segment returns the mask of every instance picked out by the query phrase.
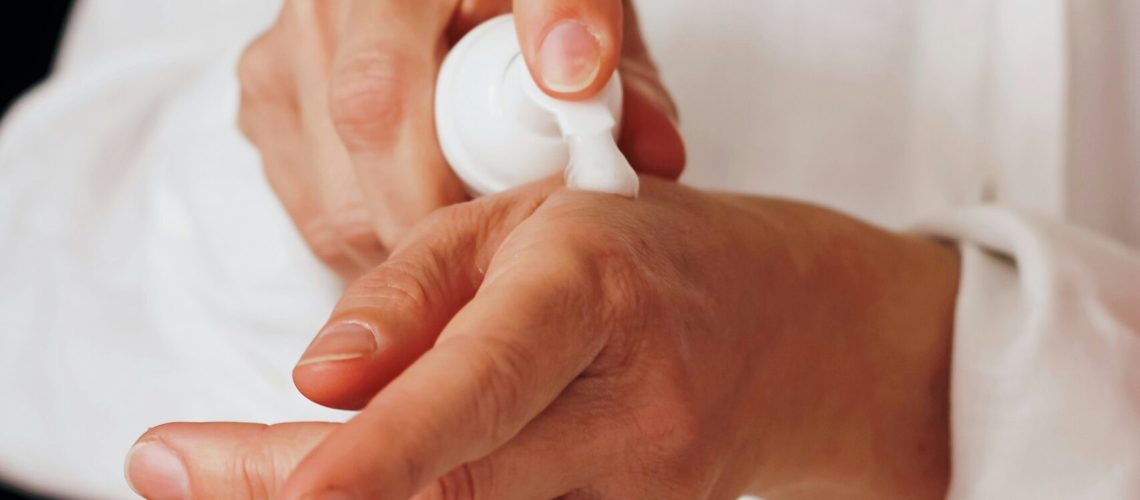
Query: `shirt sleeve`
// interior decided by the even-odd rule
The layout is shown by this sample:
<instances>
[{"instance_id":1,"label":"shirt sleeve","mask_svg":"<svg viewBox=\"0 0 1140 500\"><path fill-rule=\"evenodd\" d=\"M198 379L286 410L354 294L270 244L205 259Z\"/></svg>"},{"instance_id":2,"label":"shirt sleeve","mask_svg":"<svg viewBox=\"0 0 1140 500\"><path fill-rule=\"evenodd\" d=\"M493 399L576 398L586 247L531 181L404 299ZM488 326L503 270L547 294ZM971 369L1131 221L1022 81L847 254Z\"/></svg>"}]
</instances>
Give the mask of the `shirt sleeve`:
<instances>
[{"instance_id":1,"label":"shirt sleeve","mask_svg":"<svg viewBox=\"0 0 1140 500\"><path fill-rule=\"evenodd\" d=\"M963 209L931 221L921 230L959 243L962 253L962 271L955 321L951 384L952 482L948 497L953 500L1066 498L1079 499L1140 498L1140 254L1096 234L1031 213L1003 207L989 206Z\"/></svg>"}]
</instances>

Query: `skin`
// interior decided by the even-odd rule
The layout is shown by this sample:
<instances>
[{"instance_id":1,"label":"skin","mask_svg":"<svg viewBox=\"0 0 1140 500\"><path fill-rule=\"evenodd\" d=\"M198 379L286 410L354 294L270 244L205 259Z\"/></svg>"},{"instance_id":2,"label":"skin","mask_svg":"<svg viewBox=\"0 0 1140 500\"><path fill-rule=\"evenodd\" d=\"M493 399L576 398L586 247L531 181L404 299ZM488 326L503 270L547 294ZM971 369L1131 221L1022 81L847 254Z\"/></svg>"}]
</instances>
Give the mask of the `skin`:
<instances>
[{"instance_id":1,"label":"skin","mask_svg":"<svg viewBox=\"0 0 1140 500\"><path fill-rule=\"evenodd\" d=\"M632 8L619 0L518 0L442 0L286 0L276 22L246 49L238 68L242 91L239 124L243 132L260 151L267 179L315 255L348 281L381 262L417 222L435 209L468 199L460 183L445 162L436 139L433 115L434 82L445 53L465 33L486 19L514 10L523 54L540 87L557 98L580 99L596 94L620 66L626 93L620 146L637 170L673 180L682 172L686 155L676 125L676 112L641 38ZM568 91L565 86L550 87L543 72L553 74L559 60L580 60L584 54L597 57L597 69L587 83ZM553 28L568 20L585 27L597 42L560 51L548 50L553 59L543 56L544 41Z\"/></svg>"},{"instance_id":2,"label":"skin","mask_svg":"<svg viewBox=\"0 0 1140 500\"><path fill-rule=\"evenodd\" d=\"M416 227L388 261L365 274L348 288L325 329L349 322L377 332L384 347L369 357L300 365L295 376L306 395L316 400L368 401L362 411L346 424L300 423L269 426L236 423L168 424L149 430L138 442L164 446L179 458L189 474L186 497L312 498L521 499L732 498L747 491L768 498L942 498L949 478L948 369L959 260L955 251L934 241L884 231L826 209L785 200L704 192L645 176L639 200L563 189L554 180L441 210ZM156 478L143 465L130 463L127 475L142 494ZM337 384L369 376L375 379L346 392Z\"/></svg>"}]
</instances>

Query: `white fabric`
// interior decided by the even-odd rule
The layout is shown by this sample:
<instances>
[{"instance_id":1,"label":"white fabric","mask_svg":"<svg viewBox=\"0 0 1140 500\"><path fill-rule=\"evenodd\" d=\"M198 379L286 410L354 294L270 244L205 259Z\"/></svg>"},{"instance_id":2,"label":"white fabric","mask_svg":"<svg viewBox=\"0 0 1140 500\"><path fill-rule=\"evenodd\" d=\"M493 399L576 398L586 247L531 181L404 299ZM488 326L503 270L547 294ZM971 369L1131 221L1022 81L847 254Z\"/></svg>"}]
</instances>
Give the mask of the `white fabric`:
<instances>
[{"instance_id":1,"label":"white fabric","mask_svg":"<svg viewBox=\"0 0 1140 500\"><path fill-rule=\"evenodd\" d=\"M54 78L15 108L0 129L0 399L0 477L44 492L76 498L131 498L121 470L126 451L146 427L169 421L231 420L244 421L321 420L341 418L339 413L312 405L293 389L289 371L338 297L338 282L311 257L263 179L257 154L234 129L237 96L234 69L241 45L273 17L273 5L258 10L228 1L95 0L81 3Z\"/></svg>"},{"instance_id":2,"label":"white fabric","mask_svg":"<svg viewBox=\"0 0 1140 500\"><path fill-rule=\"evenodd\" d=\"M916 228L961 243L964 261L955 336L952 382L953 499L1140 498L1140 182L1140 29L1140 3L1124 0L703 0L639 1L647 35L680 106L691 161L686 183L792 197L828 205L894 229ZM120 471L126 448L146 426L173 420L283 420L341 418L304 402L290 386L288 371L337 296L337 284L307 252L261 178L257 157L233 127L237 91L232 69L240 46L271 21L278 0L81 0L55 77L14 109L0 129L0 401L0 477L44 491L83 498L128 496Z\"/></svg>"},{"instance_id":3,"label":"white fabric","mask_svg":"<svg viewBox=\"0 0 1140 500\"><path fill-rule=\"evenodd\" d=\"M963 275L957 308L951 383L951 415L953 439L953 477L951 499L1132 499L1140 495L1140 377L1140 261L1136 254L1087 232L1031 214L992 207L972 207L944 215L929 227L933 232L957 236L964 241Z\"/></svg>"}]
</instances>

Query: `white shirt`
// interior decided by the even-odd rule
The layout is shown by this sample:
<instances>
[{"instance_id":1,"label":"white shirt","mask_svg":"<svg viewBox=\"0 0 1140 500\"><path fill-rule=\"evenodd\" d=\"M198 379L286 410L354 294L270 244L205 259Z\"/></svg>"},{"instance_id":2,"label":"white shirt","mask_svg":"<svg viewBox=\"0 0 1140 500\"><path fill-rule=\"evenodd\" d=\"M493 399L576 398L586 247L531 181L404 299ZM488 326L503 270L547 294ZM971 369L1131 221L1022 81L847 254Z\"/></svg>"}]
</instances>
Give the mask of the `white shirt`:
<instances>
[{"instance_id":1,"label":"white shirt","mask_svg":"<svg viewBox=\"0 0 1140 500\"><path fill-rule=\"evenodd\" d=\"M1140 4L1126 0L852 0L841 2L818 0L657 0L640 2L643 28L680 107L690 158L686 183L797 198L833 207L890 228L923 231L959 242L964 256L952 360L952 499L1140 498L1140 111ZM120 467L131 442L149 425L178 420L278 421L344 418L304 401L292 387L288 371L338 297L339 284L312 258L263 180L257 155L235 130L237 86L233 70L240 47L271 22L279 0L84 0L74 15L54 77L15 108L0 127L0 400L9 402L0 413L0 478L41 491L84 498L129 496Z\"/></svg>"}]
</instances>

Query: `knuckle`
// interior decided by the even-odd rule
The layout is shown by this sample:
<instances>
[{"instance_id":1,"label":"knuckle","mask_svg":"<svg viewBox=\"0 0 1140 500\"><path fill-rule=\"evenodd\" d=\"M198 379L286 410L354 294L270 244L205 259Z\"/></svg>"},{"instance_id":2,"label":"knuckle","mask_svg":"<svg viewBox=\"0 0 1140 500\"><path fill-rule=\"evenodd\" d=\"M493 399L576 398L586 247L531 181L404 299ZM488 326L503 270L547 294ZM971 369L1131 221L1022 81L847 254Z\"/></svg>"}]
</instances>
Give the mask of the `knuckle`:
<instances>
[{"instance_id":1,"label":"knuckle","mask_svg":"<svg viewBox=\"0 0 1140 500\"><path fill-rule=\"evenodd\" d=\"M290 106L291 78L278 59L279 53L271 47L271 36L268 32L252 42L243 52L238 62L237 71L241 91L237 122L239 129L246 138L257 145L260 137L267 137L266 127L269 114L276 110L287 110Z\"/></svg>"},{"instance_id":2,"label":"knuckle","mask_svg":"<svg viewBox=\"0 0 1140 500\"><path fill-rule=\"evenodd\" d=\"M314 255L321 261L327 263L339 262L343 257L343 253L339 247L329 239L321 239L309 240L309 246Z\"/></svg>"},{"instance_id":3,"label":"knuckle","mask_svg":"<svg viewBox=\"0 0 1140 500\"><path fill-rule=\"evenodd\" d=\"M473 414L476 421L484 426L486 431L482 435L488 439L487 448L492 449L509 440L518 430L519 423L524 420L522 398L528 382L526 374L533 373L534 356L515 341L489 336L483 336L469 342L468 349L479 389L472 396Z\"/></svg>"},{"instance_id":4,"label":"knuckle","mask_svg":"<svg viewBox=\"0 0 1140 500\"><path fill-rule=\"evenodd\" d=\"M549 250L551 257L548 261L557 263L552 272L551 281L569 289L563 292L579 297L589 297L595 308L599 324L620 326L628 328L642 327L628 323L645 317L644 311L650 307L657 291L652 281L653 277L647 269L661 269L640 257L626 242L627 236L622 234L614 234L603 237L571 229L558 236L562 240Z\"/></svg>"},{"instance_id":5,"label":"knuckle","mask_svg":"<svg viewBox=\"0 0 1140 500\"><path fill-rule=\"evenodd\" d=\"M333 237L339 244L351 249L370 250L380 246L379 239L364 208L348 210L332 215L329 220L329 229Z\"/></svg>"},{"instance_id":6,"label":"knuckle","mask_svg":"<svg viewBox=\"0 0 1140 500\"><path fill-rule=\"evenodd\" d=\"M386 143L395 140L396 125L402 119L405 107L401 93L403 80L407 75L408 63L396 51L375 49L351 57L335 69L330 81L329 98L330 112L333 122L345 143L351 148L366 144Z\"/></svg>"},{"instance_id":7,"label":"knuckle","mask_svg":"<svg viewBox=\"0 0 1140 500\"><path fill-rule=\"evenodd\" d=\"M249 104L261 103L273 100L280 95L281 80L276 66L278 62L274 52L271 48L271 34L267 33L256 39L247 46L240 56L237 69L238 76L242 91L242 101Z\"/></svg>"},{"instance_id":8,"label":"knuckle","mask_svg":"<svg viewBox=\"0 0 1140 500\"><path fill-rule=\"evenodd\" d=\"M281 161L277 161L264 149L258 146L261 155L262 173L266 182L270 187L282 200L291 216L295 216L293 204L287 203L296 199L297 191L293 185L291 172L285 167ZM302 227L302 235L307 240L309 239Z\"/></svg>"},{"instance_id":9,"label":"knuckle","mask_svg":"<svg viewBox=\"0 0 1140 500\"><path fill-rule=\"evenodd\" d=\"M424 219L423 224L428 232L436 233L440 232L451 233L456 232L467 223L478 219L476 212L478 211L473 204L464 203L462 204L446 206L431 212Z\"/></svg>"},{"instance_id":10,"label":"knuckle","mask_svg":"<svg viewBox=\"0 0 1140 500\"><path fill-rule=\"evenodd\" d=\"M252 143L256 144L258 140L258 136L257 132L259 129L257 122L247 105L244 102L240 105L237 117L237 126L242 135Z\"/></svg>"},{"instance_id":11,"label":"knuckle","mask_svg":"<svg viewBox=\"0 0 1140 500\"><path fill-rule=\"evenodd\" d=\"M605 316L613 319L642 317L641 312L650 308L648 304L656 287L652 286L645 272L646 262L625 249L611 249L596 251L588 260L595 266L594 273L604 301L605 308L603 312Z\"/></svg>"},{"instance_id":12,"label":"knuckle","mask_svg":"<svg viewBox=\"0 0 1140 500\"><path fill-rule=\"evenodd\" d=\"M643 236L644 232L632 227L626 227L621 220L610 220L603 224L593 223L578 224L564 232L563 246L573 252L573 264L566 271L587 278L581 281L591 288L589 296L598 297L600 306L599 315L607 320L618 320L644 317L644 310L650 307L656 294L661 291L660 282L664 270L670 269L658 257L659 252L654 252L654 242Z\"/></svg>"},{"instance_id":13,"label":"knuckle","mask_svg":"<svg viewBox=\"0 0 1140 500\"><path fill-rule=\"evenodd\" d=\"M489 461L486 459L462 465L440 478L427 490L416 500L493 500L489 493Z\"/></svg>"},{"instance_id":14,"label":"knuckle","mask_svg":"<svg viewBox=\"0 0 1140 500\"><path fill-rule=\"evenodd\" d=\"M392 259L383 264L378 272L359 280L353 286L355 292L374 301L382 301L397 307L414 313L428 311L432 304L432 290L438 289L436 279L424 265L411 260L402 259Z\"/></svg>"},{"instance_id":15,"label":"knuckle","mask_svg":"<svg viewBox=\"0 0 1140 500\"><path fill-rule=\"evenodd\" d=\"M455 205L448 205L429 212L416 227L422 234L429 235L443 247L454 246L458 239L462 238L466 235L471 235L477 238L481 235L481 225L487 222L483 211L476 203L463 203Z\"/></svg>"},{"instance_id":16,"label":"knuckle","mask_svg":"<svg viewBox=\"0 0 1140 500\"><path fill-rule=\"evenodd\" d=\"M300 226L300 231L304 240L306 241L310 249L317 258L323 262L329 263L339 261L344 257L344 253L333 232L330 225L319 219ZM270 169L265 172L271 174ZM270 175L271 180L274 176Z\"/></svg>"},{"instance_id":17,"label":"knuckle","mask_svg":"<svg viewBox=\"0 0 1140 500\"><path fill-rule=\"evenodd\" d=\"M701 419L691 402L696 399L695 391L687 381L687 376L679 369L671 369L665 366L658 366L656 372L657 381L650 383L643 387L645 396L641 401L640 408L633 413L636 433L645 447L644 451L651 458L650 462L671 462L684 457L693 458L701 455L700 450L704 443Z\"/></svg>"},{"instance_id":18,"label":"knuckle","mask_svg":"<svg viewBox=\"0 0 1140 500\"><path fill-rule=\"evenodd\" d=\"M236 454L232 464L233 469L232 473L238 484L233 487L237 491L243 491L243 498L256 499L272 499L279 479L277 463L272 453L266 448L256 445L263 441L259 439L250 440L249 445ZM269 433L270 426L265 426L261 429L261 433Z\"/></svg>"}]
</instances>

